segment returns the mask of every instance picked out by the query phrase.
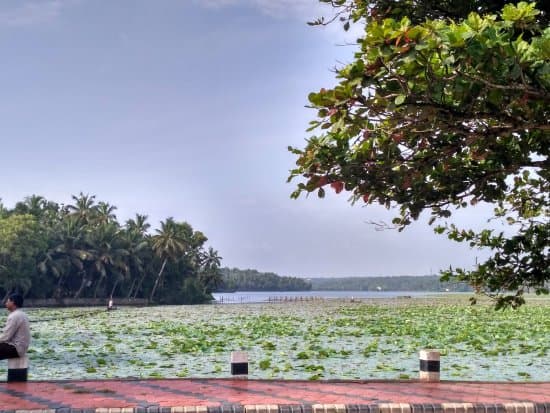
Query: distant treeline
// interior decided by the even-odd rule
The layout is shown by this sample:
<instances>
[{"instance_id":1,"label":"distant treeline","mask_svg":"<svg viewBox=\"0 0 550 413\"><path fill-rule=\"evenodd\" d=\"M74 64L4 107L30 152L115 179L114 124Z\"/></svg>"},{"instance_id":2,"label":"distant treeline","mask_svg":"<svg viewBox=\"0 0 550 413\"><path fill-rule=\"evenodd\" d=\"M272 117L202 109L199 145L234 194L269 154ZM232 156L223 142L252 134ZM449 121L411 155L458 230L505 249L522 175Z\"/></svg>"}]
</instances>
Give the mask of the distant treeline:
<instances>
[{"instance_id":1,"label":"distant treeline","mask_svg":"<svg viewBox=\"0 0 550 413\"><path fill-rule=\"evenodd\" d=\"M284 276L280 276L274 273L269 272L265 273L250 269L243 270L235 268L229 268L225 267L220 270L222 275L222 283L217 291L307 291L313 289L310 282L302 278Z\"/></svg>"},{"instance_id":2,"label":"distant treeline","mask_svg":"<svg viewBox=\"0 0 550 413\"><path fill-rule=\"evenodd\" d=\"M426 276L403 276L369 277L322 278L311 278L307 280L311 282L312 290L328 290L373 291L449 291L462 292L471 291L471 288L466 284L462 283L440 282L438 275L428 275Z\"/></svg>"},{"instance_id":3,"label":"distant treeline","mask_svg":"<svg viewBox=\"0 0 550 413\"><path fill-rule=\"evenodd\" d=\"M221 268L222 282L217 291L221 292L242 291L307 291L311 290L356 291L443 291L466 292L472 290L467 284L461 283L441 282L438 275L416 276L396 276L324 278L305 278L281 276L271 272L266 273L251 269L242 270L241 268Z\"/></svg>"}]
</instances>

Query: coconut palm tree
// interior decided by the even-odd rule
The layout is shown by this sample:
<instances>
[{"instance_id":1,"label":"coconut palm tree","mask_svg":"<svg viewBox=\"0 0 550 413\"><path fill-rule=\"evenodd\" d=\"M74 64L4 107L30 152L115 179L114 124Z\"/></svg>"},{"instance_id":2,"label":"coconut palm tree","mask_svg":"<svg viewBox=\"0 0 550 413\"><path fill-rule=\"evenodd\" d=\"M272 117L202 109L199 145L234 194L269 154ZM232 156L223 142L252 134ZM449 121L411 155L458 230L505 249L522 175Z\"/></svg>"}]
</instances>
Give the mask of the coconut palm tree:
<instances>
[{"instance_id":1,"label":"coconut palm tree","mask_svg":"<svg viewBox=\"0 0 550 413\"><path fill-rule=\"evenodd\" d=\"M136 213L135 219L128 219L126 222L126 229L129 231L136 232L142 235L146 234L150 227L150 224L147 222L148 216L139 214Z\"/></svg>"},{"instance_id":2,"label":"coconut palm tree","mask_svg":"<svg viewBox=\"0 0 550 413\"><path fill-rule=\"evenodd\" d=\"M18 214L29 214L35 216L38 222L39 222L47 227L52 227L59 218L60 206L55 202L46 200L44 197L37 195L32 195L25 198L24 201L16 203L13 213Z\"/></svg>"},{"instance_id":3,"label":"coconut palm tree","mask_svg":"<svg viewBox=\"0 0 550 413\"><path fill-rule=\"evenodd\" d=\"M46 204L46 201L44 197L37 195L32 195L27 197L21 202L17 202L13 211L17 214L29 214L34 216L38 218L41 216L43 211Z\"/></svg>"},{"instance_id":4,"label":"coconut palm tree","mask_svg":"<svg viewBox=\"0 0 550 413\"><path fill-rule=\"evenodd\" d=\"M55 259L51 251L47 250L43 257L39 262L37 266L40 273L46 276L52 276L54 280L57 280L56 286L53 291L54 298L60 298L62 295L62 286L64 278L69 271L70 265L67 260Z\"/></svg>"},{"instance_id":5,"label":"coconut palm tree","mask_svg":"<svg viewBox=\"0 0 550 413\"><path fill-rule=\"evenodd\" d=\"M201 255L202 261L201 259L201 264L203 267L218 268L219 268L221 264L221 260L224 259L218 255L218 252L211 247L209 247L207 252L203 252Z\"/></svg>"},{"instance_id":6,"label":"coconut palm tree","mask_svg":"<svg viewBox=\"0 0 550 413\"><path fill-rule=\"evenodd\" d=\"M187 244L180 227L171 216L163 222L161 220L161 228L156 230L157 234L152 237L152 248L154 253L162 262L161 267L155 281L149 300L152 301L167 263L171 261L175 262L184 252Z\"/></svg>"},{"instance_id":7,"label":"coconut palm tree","mask_svg":"<svg viewBox=\"0 0 550 413\"><path fill-rule=\"evenodd\" d=\"M76 216L67 216L52 229L51 247L47 251L44 257L38 265L39 270L44 274L51 273L58 279L55 295L61 296L65 280L70 276L76 274L81 277L80 286L75 293L73 297L78 298L89 281L85 266L86 262L91 260L91 255L87 248L85 240L86 232L85 228Z\"/></svg>"},{"instance_id":8,"label":"coconut palm tree","mask_svg":"<svg viewBox=\"0 0 550 413\"><path fill-rule=\"evenodd\" d=\"M201 263L199 273L199 280L204 287L206 292L210 292L216 289L222 282L222 276L220 268L222 257L219 256L217 251L210 246L207 251L201 253Z\"/></svg>"},{"instance_id":9,"label":"coconut palm tree","mask_svg":"<svg viewBox=\"0 0 550 413\"><path fill-rule=\"evenodd\" d=\"M84 224L88 224L96 214L97 206L95 203L95 195L83 194L81 191L78 196L73 195L72 197L74 204L67 205L66 208L70 216L76 217Z\"/></svg>"},{"instance_id":10,"label":"coconut palm tree","mask_svg":"<svg viewBox=\"0 0 550 413\"><path fill-rule=\"evenodd\" d=\"M94 217L97 224L101 225L116 222L116 216L114 212L117 208L117 207L105 202L99 201L95 209L95 215Z\"/></svg>"},{"instance_id":11,"label":"coconut palm tree","mask_svg":"<svg viewBox=\"0 0 550 413\"><path fill-rule=\"evenodd\" d=\"M135 231L129 231L127 230L123 232L122 236L124 240L126 250L128 251L127 263L128 267L128 277L131 281L131 284L128 290L127 295L128 299L133 293L135 299L141 287L143 281L147 273L145 269L147 263L152 258L149 240L149 236L144 236Z\"/></svg>"},{"instance_id":12,"label":"coconut palm tree","mask_svg":"<svg viewBox=\"0 0 550 413\"><path fill-rule=\"evenodd\" d=\"M100 224L88 233L87 241L90 247L89 251L92 257L89 263L90 272L96 276L96 283L93 296L95 299L99 291L108 276L113 276L115 279L115 287L128 271L126 260L129 252L124 248L123 243L117 223L112 223Z\"/></svg>"},{"instance_id":13,"label":"coconut palm tree","mask_svg":"<svg viewBox=\"0 0 550 413\"><path fill-rule=\"evenodd\" d=\"M128 276L131 280L131 284L127 294L127 298L131 297L136 298L141 288L143 282L147 274L146 266L152 259L150 244L150 237L147 232L151 225L147 222L148 216L146 215L136 214L135 219L128 219L125 224L125 228L123 235L129 255L128 256L128 263L129 271Z\"/></svg>"}]
</instances>

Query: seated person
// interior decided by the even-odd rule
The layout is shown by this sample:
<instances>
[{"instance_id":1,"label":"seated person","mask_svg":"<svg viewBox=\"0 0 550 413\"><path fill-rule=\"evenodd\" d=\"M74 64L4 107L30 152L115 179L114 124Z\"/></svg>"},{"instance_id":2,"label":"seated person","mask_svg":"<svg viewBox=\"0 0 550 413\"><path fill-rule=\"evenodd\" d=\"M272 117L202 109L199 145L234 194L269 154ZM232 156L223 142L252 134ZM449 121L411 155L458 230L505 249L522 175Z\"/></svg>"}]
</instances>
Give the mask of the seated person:
<instances>
[{"instance_id":1,"label":"seated person","mask_svg":"<svg viewBox=\"0 0 550 413\"><path fill-rule=\"evenodd\" d=\"M23 305L23 297L19 294L15 293L10 295L6 301L5 306L9 312L5 326L0 338L0 359L17 358L26 355L30 342L30 330L28 316L20 309Z\"/></svg>"}]
</instances>

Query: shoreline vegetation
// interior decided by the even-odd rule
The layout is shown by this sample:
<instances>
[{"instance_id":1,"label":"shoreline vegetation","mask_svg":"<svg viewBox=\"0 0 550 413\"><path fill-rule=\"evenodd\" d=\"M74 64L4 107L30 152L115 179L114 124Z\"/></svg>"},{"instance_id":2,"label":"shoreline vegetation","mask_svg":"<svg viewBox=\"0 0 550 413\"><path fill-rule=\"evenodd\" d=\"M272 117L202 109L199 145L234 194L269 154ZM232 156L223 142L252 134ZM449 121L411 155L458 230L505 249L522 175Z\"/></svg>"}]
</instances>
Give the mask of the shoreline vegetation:
<instances>
[{"instance_id":1,"label":"shoreline vegetation","mask_svg":"<svg viewBox=\"0 0 550 413\"><path fill-rule=\"evenodd\" d=\"M437 291L448 292L471 292L472 290L466 283L450 282L442 282L438 275L412 276L408 275L396 276L348 277L310 277L312 278L283 276L270 272L262 272L252 269L225 268L221 268L222 280L221 287L214 291L218 293L225 292L250 291L382 291L420 291L433 292Z\"/></svg>"},{"instance_id":2,"label":"shoreline vegetation","mask_svg":"<svg viewBox=\"0 0 550 413\"><path fill-rule=\"evenodd\" d=\"M444 282L440 281L440 277L436 275L412 276L402 275L404 276L386 276L364 277L321 278L310 278L313 290L346 291L418 291L435 292L439 291L448 292L469 292L474 291L466 283L452 282Z\"/></svg>"},{"instance_id":3,"label":"shoreline vegetation","mask_svg":"<svg viewBox=\"0 0 550 413\"><path fill-rule=\"evenodd\" d=\"M215 292L257 291L310 291L312 288L311 282L303 278L286 276L281 276L272 272L260 272L254 269L249 269L229 268L225 267L220 270L222 277L222 281L220 286Z\"/></svg>"},{"instance_id":4,"label":"shoreline vegetation","mask_svg":"<svg viewBox=\"0 0 550 413\"><path fill-rule=\"evenodd\" d=\"M134 218L121 222L116 215L117 207L107 202L96 200L95 195L81 194L72 196L72 203L67 205L46 199L38 195L32 195L17 203L12 209L4 206L0 199L0 297L5 297L12 292L19 292L27 299L55 299L59 301L85 299L105 301L109 299L142 300L157 304L195 304L209 302L212 298L211 293L221 281L220 268L221 258L213 248L207 246L208 237L184 221L177 221L171 217L161 221L156 229L151 228L146 215L136 214Z\"/></svg>"}]
</instances>

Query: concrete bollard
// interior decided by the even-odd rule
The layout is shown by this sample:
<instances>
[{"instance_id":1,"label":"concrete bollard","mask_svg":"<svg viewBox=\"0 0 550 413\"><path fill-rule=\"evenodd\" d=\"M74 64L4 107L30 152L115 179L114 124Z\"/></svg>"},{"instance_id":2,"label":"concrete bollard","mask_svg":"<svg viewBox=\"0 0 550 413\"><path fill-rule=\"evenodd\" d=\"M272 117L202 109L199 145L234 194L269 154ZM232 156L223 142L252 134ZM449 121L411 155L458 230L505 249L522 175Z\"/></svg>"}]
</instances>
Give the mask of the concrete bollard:
<instances>
[{"instance_id":1,"label":"concrete bollard","mask_svg":"<svg viewBox=\"0 0 550 413\"><path fill-rule=\"evenodd\" d=\"M231 352L231 374L234 376L246 377L248 374L248 356L246 352L240 351Z\"/></svg>"},{"instance_id":2,"label":"concrete bollard","mask_svg":"<svg viewBox=\"0 0 550 413\"><path fill-rule=\"evenodd\" d=\"M27 382L28 362L28 356L25 354L24 356L17 358L8 358L8 367L7 382Z\"/></svg>"},{"instance_id":3,"label":"concrete bollard","mask_svg":"<svg viewBox=\"0 0 550 413\"><path fill-rule=\"evenodd\" d=\"M419 355L420 361L420 380L427 381L440 381L440 352L436 350L421 350Z\"/></svg>"}]
</instances>

